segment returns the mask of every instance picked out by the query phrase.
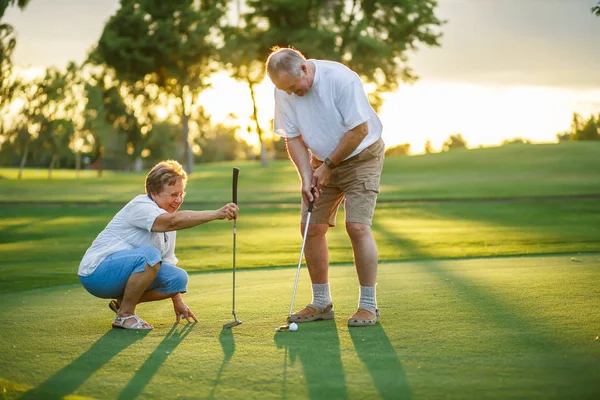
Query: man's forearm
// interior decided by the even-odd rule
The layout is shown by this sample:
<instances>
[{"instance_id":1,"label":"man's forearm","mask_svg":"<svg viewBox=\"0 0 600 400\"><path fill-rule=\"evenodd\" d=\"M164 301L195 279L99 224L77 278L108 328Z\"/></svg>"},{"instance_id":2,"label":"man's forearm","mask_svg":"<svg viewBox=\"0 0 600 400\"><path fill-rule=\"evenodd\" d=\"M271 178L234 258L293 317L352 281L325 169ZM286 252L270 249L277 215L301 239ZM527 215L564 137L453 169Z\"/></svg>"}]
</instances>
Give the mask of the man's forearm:
<instances>
[{"instance_id":1,"label":"man's forearm","mask_svg":"<svg viewBox=\"0 0 600 400\"><path fill-rule=\"evenodd\" d=\"M331 162L336 165L343 161L347 157L358 148L360 144L368 134L368 125L366 121L346 133L336 148L328 157Z\"/></svg>"},{"instance_id":2,"label":"man's forearm","mask_svg":"<svg viewBox=\"0 0 600 400\"><path fill-rule=\"evenodd\" d=\"M308 150L301 137L296 137L298 138L286 139L286 145L289 156L292 162L295 166L302 180L306 180L310 181L312 172L310 161L310 158Z\"/></svg>"}]
</instances>

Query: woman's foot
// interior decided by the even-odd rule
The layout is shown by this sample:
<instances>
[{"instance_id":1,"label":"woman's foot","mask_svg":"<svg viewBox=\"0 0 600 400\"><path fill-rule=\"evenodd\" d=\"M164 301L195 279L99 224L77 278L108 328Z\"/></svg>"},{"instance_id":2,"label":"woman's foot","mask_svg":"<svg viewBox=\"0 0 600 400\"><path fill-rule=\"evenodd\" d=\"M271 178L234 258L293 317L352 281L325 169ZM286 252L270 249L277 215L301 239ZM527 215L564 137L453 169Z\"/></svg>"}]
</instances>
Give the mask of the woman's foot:
<instances>
[{"instance_id":1,"label":"woman's foot","mask_svg":"<svg viewBox=\"0 0 600 400\"><path fill-rule=\"evenodd\" d=\"M149 330L153 329L153 325L150 324L135 315L121 316L117 314L112 324L112 328L124 329Z\"/></svg>"}]
</instances>

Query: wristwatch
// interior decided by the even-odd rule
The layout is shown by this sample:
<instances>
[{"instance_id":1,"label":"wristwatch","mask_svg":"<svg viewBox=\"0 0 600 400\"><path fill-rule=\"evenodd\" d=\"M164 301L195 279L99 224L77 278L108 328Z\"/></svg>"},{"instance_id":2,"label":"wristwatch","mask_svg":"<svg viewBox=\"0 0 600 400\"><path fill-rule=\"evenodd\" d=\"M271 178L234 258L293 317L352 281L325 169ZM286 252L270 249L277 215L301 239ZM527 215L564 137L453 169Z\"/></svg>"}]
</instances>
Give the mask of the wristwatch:
<instances>
[{"instance_id":1,"label":"wristwatch","mask_svg":"<svg viewBox=\"0 0 600 400\"><path fill-rule=\"evenodd\" d=\"M325 158L324 163L328 168L332 170L336 168L337 165L332 162L329 158Z\"/></svg>"}]
</instances>

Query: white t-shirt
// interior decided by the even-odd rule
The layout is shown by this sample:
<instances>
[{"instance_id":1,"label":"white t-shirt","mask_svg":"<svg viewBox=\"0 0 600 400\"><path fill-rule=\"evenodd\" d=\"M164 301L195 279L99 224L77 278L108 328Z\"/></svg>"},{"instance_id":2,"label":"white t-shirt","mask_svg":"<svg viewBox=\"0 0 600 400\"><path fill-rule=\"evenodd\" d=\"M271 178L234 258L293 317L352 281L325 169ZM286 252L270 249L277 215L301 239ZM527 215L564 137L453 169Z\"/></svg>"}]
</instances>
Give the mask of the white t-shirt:
<instances>
[{"instance_id":1,"label":"white t-shirt","mask_svg":"<svg viewBox=\"0 0 600 400\"><path fill-rule=\"evenodd\" d=\"M86 252L79 266L78 276L88 276L92 274L100 263L108 256L122 250L153 246L159 250L162 256L162 261L168 264L175 265L179 262L174 253L176 237L176 231L168 232L151 232L152 227L156 218L160 215L167 212L159 207L154 201L144 194L137 196L121 209L113 218L106 227L96 238Z\"/></svg>"},{"instance_id":2,"label":"white t-shirt","mask_svg":"<svg viewBox=\"0 0 600 400\"><path fill-rule=\"evenodd\" d=\"M381 137L383 127L379 118L371 106L365 93L361 80L355 72L342 64L336 62L317 60L309 60L316 66L315 75L312 87L305 96L288 95L285 91L275 88L275 101L274 130L277 135L288 138L292 138L300 136L316 158L323 160L329 156L339 144L343 136L350 130L366 121L368 125L368 135L348 158L356 155L375 142Z\"/></svg>"}]
</instances>

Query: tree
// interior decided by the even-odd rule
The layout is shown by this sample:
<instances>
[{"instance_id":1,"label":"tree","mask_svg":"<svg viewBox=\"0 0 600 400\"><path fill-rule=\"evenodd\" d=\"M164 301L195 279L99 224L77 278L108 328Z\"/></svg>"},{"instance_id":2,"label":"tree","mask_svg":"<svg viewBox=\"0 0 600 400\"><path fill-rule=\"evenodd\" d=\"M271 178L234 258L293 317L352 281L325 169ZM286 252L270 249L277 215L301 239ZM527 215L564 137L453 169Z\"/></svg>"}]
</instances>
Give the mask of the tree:
<instances>
[{"instance_id":1,"label":"tree","mask_svg":"<svg viewBox=\"0 0 600 400\"><path fill-rule=\"evenodd\" d=\"M209 86L208 78L213 71L210 64L216 52L215 42L217 35L215 29L219 24L219 20L225 13L227 0L173 0L169 1L151 0L121 0L119 11L109 19L93 54L115 70L117 79L126 82L132 87L141 82L145 85L156 84L161 90L178 99L182 130L182 151L188 174L193 171L193 158L189 141L189 118L190 112L200 92Z\"/></svg>"},{"instance_id":2,"label":"tree","mask_svg":"<svg viewBox=\"0 0 600 400\"><path fill-rule=\"evenodd\" d=\"M15 91L17 87L17 83L12 68L12 54L16 45L16 39L13 34L13 30L12 26L5 24L0 24L0 111L11 103Z\"/></svg>"},{"instance_id":3,"label":"tree","mask_svg":"<svg viewBox=\"0 0 600 400\"><path fill-rule=\"evenodd\" d=\"M425 153L428 154L432 153L434 152L432 146L431 142L429 139L425 142L424 149Z\"/></svg>"},{"instance_id":4,"label":"tree","mask_svg":"<svg viewBox=\"0 0 600 400\"><path fill-rule=\"evenodd\" d=\"M12 53L16 45L16 39L13 34L13 28L10 24L0 23L0 106L2 106L2 102L9 101L13 88L10 84L7 88L6 81L8 79L12 69L12 60L11 62ZM22 10L27 6L30 0L0 0L0 20L2 19L6 10L9 6L17 5Z\"/></svg>"},{"instance_id":5,"label":"tree","mask_svg":"<svg viewBox=\"0 0 600 400\"><path fill-rule=\"evenodd\" d=\"M406 144L401 144L391 147L390 147L385 150L385 156L387 157L392 156L405 155L409 155L410 153L410 147L411 147L409 143L404 143Z\"/></svg>"},{"instance_id":6,"label":"tree","mask_svg":"<svg viewBox=\"0 0 600 400\"><path fill-rule=\"evenodd\" d=\"M529 139L525 139L520 137L515 137L517 138L507 139L503 140L502 145L517 144L531 144L531 142Z\"/></svg>"},{"instance_id":7,"label":"tree","mask_svg":"<svg viewBox=\"0 0 600 400\"><path fill-rule=\"evenodd\" d=\"M592 7L591 10L592 14L596 14L595 15L600 17L600 2L599 0L598 5Z\"/></svg>"},{"instance_id":8,"label":"tree","mask_svg":"<svg viewBox=\"0 0 600 400\"><path fill-rule=\"evenodd\" d=\"M135 96L129 91L129 87L114 79L110 71L100 67L85 86L85 92L88 100L85 107L83 129L84 135L88 135L93 137L94 148L93 165L101 176L103 168L113 168L128 169L138 164L147 139L144 133L151 129L151 124L139 120L147 120L147 117L136 115L135 108L139 109L141 113L148 113L144 96Z\"/></svg>"},{"instance_id":9,"label":"tree","mask_svg":"<svg viewBox=\"0 0 600 400\"><path fill-rule=\"evenodd\" d=\"M275 45L282 47L293 46L297 48L310 58L322 58L342 62L359 74L365 83L375 85L371 99L376 109L382 104L381 94L397 90L400 81L413 82L417 77L407 64L409 51L415 50L422 44L429 46L438 46L441 33L435 31L443 22L437 19L434 13L437 2L433 0L355 0L351 2L340 0L298 2L269 0L249 0L248 5L253 9L248 16L249 26L264 27L259 44L264 42L262 59L264 63L269 48Z\"/></svg>"},{"instance_id":10,"label":"tree","mask_svg":"<svg viewBox=\"0 0 600 400\"><path fill-rule=\"evenodd\" d=\"M581 128L574 132L573 133L572 140L581 141L586 140L600 140L600 134L599 130L600 126L600 115L597 121L596 118L593 114L586 122L582 124Z\"/></svg>"},{"instance_id":11,"label":"tree","mask_svg":"<svg viewBox=\"0 0 600 400\"><path fill-rule=\"evenodd\" d=\"M202 152L197 158L199 162L209 162L230 161L241 157L239 155L246 153L248 145L244 142L239 140L236 136L236 132L240 127L221 123L211 126L209 132L198 139Z\"/></svg>"},{"instance_id":12,"label":"tree","mask_svg":"<svg viewBox=\"0 0 600 400\"><path fill-rule=\"evenodd\" d=\"M6 10L9 6L14 6L15 4L22 10L27 6L30 1L31 0L0 0L0 19L3 18Z\"/></svg>"},{"instance_id":13,"label":"tree","mask_svg":"<svg viewBox=\"0 0 600 400\"><path fill-rule=\"evenodd\" d=\"M451 150L467 148L467 143L465 139L463 138L461 133L457 133L450 136L449 139L444 142L443 147L443 151L449 151Z\"/></svg>"},{"instance_id":14,"label":"tree","mask_svg":"<svg viewBox=\"0 0 600 400\"><path fill-rule=\"evenodd\" d=\"M290 1L268 0L246 0L246 10L238 10L241 18L223 30L226 44L221 53L221 60L230 70L234 78L248 83L252 97L254 86L264 78L264 63L273 46L285 47L292 46L300 50L309 58L320 58L343 62L360 75L363 82L373 86L373 91L369 93L373 108L378 109L382 103L382 93L396 90L400 81L413 82L417 77L407 64L409 51L416 50L420 45L437 46L441 34L434 30L443 23L434 14L436 0L389 0L385 1L363 0ZM253 118L259 138L262 144L261 131L256 114L256 102L253 98L254 111Z\"/></svg>"}]
</instances>

